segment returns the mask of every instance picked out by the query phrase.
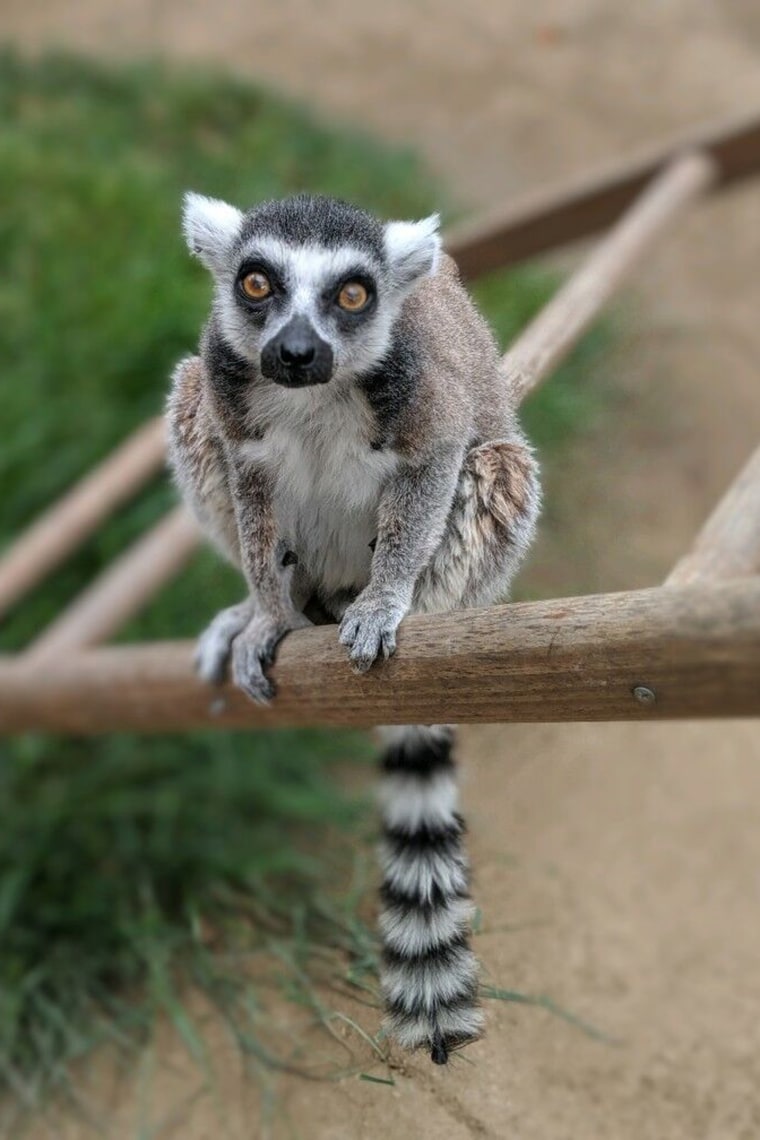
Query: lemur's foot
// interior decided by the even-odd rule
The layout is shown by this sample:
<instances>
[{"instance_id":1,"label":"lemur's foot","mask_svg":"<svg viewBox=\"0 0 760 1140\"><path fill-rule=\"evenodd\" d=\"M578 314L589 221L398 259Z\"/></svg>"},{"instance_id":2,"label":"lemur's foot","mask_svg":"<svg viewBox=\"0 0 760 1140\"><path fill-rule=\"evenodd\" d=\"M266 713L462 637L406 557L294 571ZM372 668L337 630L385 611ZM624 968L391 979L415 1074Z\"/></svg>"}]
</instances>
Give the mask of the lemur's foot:
<instances>
[{"instance_id":1,"label":"lemur's foot","mask_svg":"<svg viewBox=\"0 0 760 1140\"><path fill-rule=\"evenodd\" d=\"M347 608L340 626L339 642L348 648L350 661L355 671L361 673L367 672L379 656L388 659L396 650L396 632L404 614L386 600L360 596Z\"/></svg>"},{"instance_id":2,"label":"lemur's foot","mask_svg":"<svg viewBox=\"0 0 760 1140\"><path fill-rule=\"evenodd\" d=\"M218 685L224 681L226 676L234 639L245 629L253 615L253 606L249 599L243 602L220 611L199 638L194 659L197 672L204 682Z\"/></svg>"},{"instance_id":3,"label":"lemur's foot","mask_svg":"<svg viewBox=\"0 0 760 1140\"><path fill-rule=\"evenodd\" d=\"M234 640L232 647L232 674L234 683L254 701L265 705L274 696L275 687L264 672L274 661L276 647L286 634L295 629L309 627L312 623L303 614L293 613L284 618L275 618L265 614L256 614Z\"/></svg>"}]
</instances>

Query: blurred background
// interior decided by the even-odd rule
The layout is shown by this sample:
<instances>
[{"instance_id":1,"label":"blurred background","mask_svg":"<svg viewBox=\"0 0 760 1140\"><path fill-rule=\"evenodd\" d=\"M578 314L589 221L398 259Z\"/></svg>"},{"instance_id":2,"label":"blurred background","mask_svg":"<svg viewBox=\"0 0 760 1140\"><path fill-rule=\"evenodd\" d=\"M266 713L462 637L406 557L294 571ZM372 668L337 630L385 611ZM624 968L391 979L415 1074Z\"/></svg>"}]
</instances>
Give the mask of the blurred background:
<instances>
[{"instance_id":1,"label":"blurred background","mask_svg":"<svg viewBox=\"0 0 760 1140\"><path fill-rule=\"evenodd\" d=\"M378 1031L372 913L371 743L360 734L286 732L60 740L35 735L0 745L0 1126L8 1136L383 1136L390 1123L416 1136L754 1136L760 1126L759 858L760 741L756 724L724 724L489 727L464 731L465 792L479 908L477 943L490 993L488 1037L446 1074L388 1053ZM337 193L391 216L411 217L439 208L449 223L583 172L701 121L760 108L760 16L751 0L647 0L628 12L607 0L527 4L514 0L390 0L376 6L297 0L254 6L169 0L4 0L0 17L0 342L2 412L0 541L6 542L145 418L160 411L173 361L194 347L208 305L208 280L186 255L178 224L180 194L188 187L242 204L304 188ZM545 469L546 505L541 539L518 585L521 598L632 588L660 582L760 437L758 290L760 210L757 181L700 206L669 235L569 362L524 409ZM174 500L160 478L0 625L0 652L19 649ZM194 636L218 608L241 595L236 577L206 551L120 635L120 640ZM478 284L477 295L505 346L578 259L578 249Z\"/></svg>"}]
</instances>

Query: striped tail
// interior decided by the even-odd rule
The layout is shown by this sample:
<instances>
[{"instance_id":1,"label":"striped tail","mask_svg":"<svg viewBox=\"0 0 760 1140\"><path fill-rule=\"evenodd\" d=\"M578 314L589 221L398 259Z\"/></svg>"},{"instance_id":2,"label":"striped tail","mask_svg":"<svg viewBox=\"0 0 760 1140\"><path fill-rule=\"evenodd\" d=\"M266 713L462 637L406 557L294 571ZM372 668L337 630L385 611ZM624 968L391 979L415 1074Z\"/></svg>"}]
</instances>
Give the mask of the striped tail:
<instances>
[{"instance_id":1,"label":"striped tail","mask_svg":"<svg viewBox=\"0 0 760 1140\"><path fill-rule=\"evenodd\" d=\"M383 730L390 742L382 758L381 802L383 835L380 858L383 874L380 932L383 946L381 980L387 1010L386 1029L404 1048L428 1048L433 1063L446 1064L451 1051L481 1036L483 1018L477 1002L478 966L469 944L472 909L468 886L468 867L463 845L464 822L457 810L458 792L452 751L454 735L449 727L430 728L416 727Z\"/></svg>"}]
</instances>

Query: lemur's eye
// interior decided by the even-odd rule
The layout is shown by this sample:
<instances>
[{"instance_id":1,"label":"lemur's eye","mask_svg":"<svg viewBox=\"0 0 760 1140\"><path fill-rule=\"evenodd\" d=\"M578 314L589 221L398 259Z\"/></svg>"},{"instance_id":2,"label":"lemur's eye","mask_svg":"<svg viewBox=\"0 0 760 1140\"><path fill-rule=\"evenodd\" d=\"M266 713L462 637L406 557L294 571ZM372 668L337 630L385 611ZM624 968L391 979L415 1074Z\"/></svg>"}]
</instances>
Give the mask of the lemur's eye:
<instances>
[{"instance_id":1,"label":"lemur's eye","mask_svg":"<svg viewBox=\"0 0 760 1140\"><path fill-rule=\"evenodd\" d=\"M359 312L365 308L369 300L369 294L364 285L357 281L350 281L343 285L337 299L338 305L343 309L349 312Z\"/></svg>"},{"instance_id":2,"label":"lemur's eye","mask_svg":"<svg viewBox=\"0 0 760 1140\"><path fill-rule=\"evenodd\" d=\"M266 299L271 293L272 289L271 284L266 274L260 271L253 271L243 277L241 283L244 293L253 300L258 301Z\"/></svg>"}]
</instances>

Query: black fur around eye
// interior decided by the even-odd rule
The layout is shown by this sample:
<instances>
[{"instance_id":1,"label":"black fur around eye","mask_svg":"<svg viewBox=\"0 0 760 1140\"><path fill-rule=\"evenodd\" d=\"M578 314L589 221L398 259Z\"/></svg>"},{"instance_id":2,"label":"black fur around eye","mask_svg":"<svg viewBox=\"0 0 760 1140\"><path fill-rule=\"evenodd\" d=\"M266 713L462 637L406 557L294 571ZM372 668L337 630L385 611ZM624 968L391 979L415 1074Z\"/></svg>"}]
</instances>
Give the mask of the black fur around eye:
<instances>
[{"instance_id":1,"label":"black fur around eye","mask_svg":"<svg viewBox=\"0 0 760 1140\"><path fill-rule=\"evenodd\" d=\"M281 291L276 274L266 265L255 262L250 262L241 266L237 274L236 286L238 293L247 304L255 306L263 305Z\"/></svg>"}]
</instances>

